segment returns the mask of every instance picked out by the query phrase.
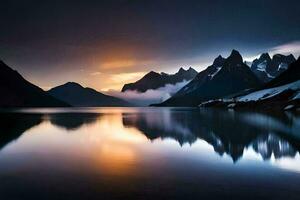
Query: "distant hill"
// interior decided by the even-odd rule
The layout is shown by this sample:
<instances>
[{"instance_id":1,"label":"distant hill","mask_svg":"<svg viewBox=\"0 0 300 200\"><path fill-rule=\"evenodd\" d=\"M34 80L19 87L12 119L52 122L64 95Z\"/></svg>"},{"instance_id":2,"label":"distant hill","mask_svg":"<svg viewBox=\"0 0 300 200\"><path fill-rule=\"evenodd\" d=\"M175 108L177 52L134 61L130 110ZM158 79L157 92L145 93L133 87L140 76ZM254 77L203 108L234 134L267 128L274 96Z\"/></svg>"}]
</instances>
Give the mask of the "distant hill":
<instances>
[{"instance_id":1,"label":"distant hill","mask_svg":"<svg viewBox=\"0 0 300 200\"><path fill-rule=\"evenodd\" d=\"M2 61L0 61L0 92L1 96L0 101L0 107L61 107L70 106L70 105L49 95L44 91L42 89L26 80L16 71L12 69L8 66Z\"/></svg>"},{"instance_id":2,"label":"distant hill","mask_svg":"<svg viewBox=\"0 0 300 200\"><path fill-rule=\"evenodd\" d=\"M122 89L121 91L124 92L130 90L134 90L140 92L145 92L150 89L156 89L162 87L163 87L167 84L175 84L184 80L191 80L197 75L197 71L190 67L187 71L182 68L180 68L178 72L174 74L159 73L152 71L147 74L139 80L134 83L125 84Z\"/></svg>"},{"instance_id":3,"label":"distant hill","mask_svg":"<svg viewBox=\"0 0 300 200\"><path fill-rule=\"evenodd\" d=\"M233 50L230 56L226 59L221 56L219 56L214 60L213 64L200 73L189 83L180 90L173 96L171 98L160 104L154 105L155 106L195 106L199 105L202 101L206 101L212 99L219 98L242 91L247 89L259 87L262 84L260 80L258 79L247 65L243 63L242 57L238 51Z\"/></svg>"},{"instance_id":4,"label":"distant hill","mask_svg":"<svg viewBox=\"0 0 300 200\"><path fill-rule=\"evenodd\" d=\"M296 60L294 56L291 54L287 56L279 54L276 54L271 58L268 53L264 53L257 59L256 59L252 62L251 69L257 76L260 80L266 83L275 78L287 69L289 65L290 64Z\"/></svg>"},{"instance_id":5,"label":"distant hill","mask_svg":"<svg viewBox=\"0 0 300 200\"><path fill-rule=\"evenodd\" d=\"M131 104L121 99L107 95L106 95L95 90L91 88L85 88L80 85L80 84L72 82L68 82L68 83L55 87L49 90L48 93L49 94L54 97L61 100L66 102L73 106L89 107L114 106L132 106Z\"/></svg>"}]
</instances>

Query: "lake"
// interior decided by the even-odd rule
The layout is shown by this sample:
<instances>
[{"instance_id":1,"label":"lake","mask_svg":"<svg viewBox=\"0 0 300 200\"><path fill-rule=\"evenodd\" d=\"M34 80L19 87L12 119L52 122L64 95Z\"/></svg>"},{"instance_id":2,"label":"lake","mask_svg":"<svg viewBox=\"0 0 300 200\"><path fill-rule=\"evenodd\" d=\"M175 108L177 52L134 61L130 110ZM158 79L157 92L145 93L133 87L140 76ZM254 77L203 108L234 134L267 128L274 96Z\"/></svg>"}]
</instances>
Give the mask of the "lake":
<instances>
[{"instance_id":1,"label":"lake","mask_svg":"<svg viewBox=\"0 0 300 200\"><path fill-rule=\"evenodd\" d=\"M2 110L0 114L0 200L17 199L152 199L300 199L300 115L286 112L273 114L214 110L209 109L169 108L78 108L32 109Z\"/></svg>"}]
</instances>

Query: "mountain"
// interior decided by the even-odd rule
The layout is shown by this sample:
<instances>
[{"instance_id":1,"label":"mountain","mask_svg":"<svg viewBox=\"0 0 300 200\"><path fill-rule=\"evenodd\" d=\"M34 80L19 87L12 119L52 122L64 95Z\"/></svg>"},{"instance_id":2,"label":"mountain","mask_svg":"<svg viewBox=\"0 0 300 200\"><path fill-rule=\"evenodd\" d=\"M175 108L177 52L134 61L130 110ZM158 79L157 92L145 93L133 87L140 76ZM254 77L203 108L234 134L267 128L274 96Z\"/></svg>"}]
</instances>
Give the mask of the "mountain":
<instances>
[{"instance_id":1,"label":"mountain","mask_svg":"<svg viewBox=\"0 0 300 200\"><path fill-rule=\"evenodd\" d=\"M238 51L232 49L231 55L226 59L219 55L214 61L212 65L208 67L203 71L199 73L194 79L180 90L173 96L171 98L160 104L159 104L153 106L196 106L203 101L206 101L212 99L219 98L239 92L250 88L254 88L260 86L261 82L254 74L247 65L243 63L242 57Z\"/></svg>"},{"instance_id":2,"label":"mountain","mask_svg":"<svg viewBox=\"0 0 300 200\"><path fill-rule=\"evenodd\" d=\"M274 87L286 84L300 80L300 57L298 57L298 59L289 65L287 70L282 73L277 77L275 78L271 81L265 85L265 89L266 88Z\"/></svg>"},{"instance_id":3,"label":"mountain","mask_svg":"<svg viewBox=\"0 0 300 200\"><path fill-rule=\"evenodd\" d=\"M107 95L106 95L95 90L91 88L85 88L80 85L80 84L72 82L68 82L68 83L53 88L48 91L49 92L47 93L56 98L66 102L73 106L86 107L109 106L107 107L114 106L131 106L129 103L121 99Z\"/></svg>"},{"instance_id":4,"label":"mountain","mask_svg":"<svg viewBox=\"0 0 300 200\"><path fill-rule=\"evenodd\" d=\"M124 92L128 90L135 90L139 92L145 92L150 89L156 89L162 87L163 87L167 84L175 84L184 80L191 80L197 75L197 71L190 67L188 70L184 70L182 67L177 73L173 74L159 73L152 71L147 74L139 80L134 83L125 84L122 89L121 91Z\"/></svg>"},{"instance_id":5,"label":"mountain","mask_svg":"<svg viewBox=\"0 0 300 200\"><path fill-rule=\"evenodd\" d=\"M4 62L0 60L0 91L1 95L0 102L0 107L60 107L68 106L70 105L49 95L44 91L42 89L26 80L16 71L7 66Z\"/></svg>"},{"instance_id":6,"label":"mountain","mask_svg":"<svg viewBox=\"0 0 300 200\"><path fill-rule=\"evenodd\" d=\"M259 88L244 95L237 96L233 98L213 100L203 103L199 106L206 107L224 107L234 109L247 109L256 110L254 109L263 110L271 110L269 111L278 110L297 110L300 106L300 57L295 62L291 63L286 71L285 71L268 83Z\"/></svg>"},{"instance_id":7,"label":"mountain","mask_svg":"<svg viewBox=\"0 0 300 200\"><path fill-rule=\"evenodd\" d=\"M300 56L295 62L291 63L285 71L268 83L263 86L260 90L255 91L251 93L237 98L236 100L242 104L240 105L236 105L242 107L249 107L260 108L265 107L263 108L272 110L277 109L284 109L286 110L299 108L300 104Z\"/></svg>"},{"instance_id":8,"label":"mountain","mask_svg":"<svg viewBox=\"0 0 300 200\"><path fill-rule=\"evenodd\" d=\"M290 64L296 60L292 54L285 56L280 54L276 54L271 58L268 53L264 53L257 59L256 59L252 62L251 69L257 76L260 80L266 83L275 78L287 69L289 64Z\"/></svg>"}]
</instances>

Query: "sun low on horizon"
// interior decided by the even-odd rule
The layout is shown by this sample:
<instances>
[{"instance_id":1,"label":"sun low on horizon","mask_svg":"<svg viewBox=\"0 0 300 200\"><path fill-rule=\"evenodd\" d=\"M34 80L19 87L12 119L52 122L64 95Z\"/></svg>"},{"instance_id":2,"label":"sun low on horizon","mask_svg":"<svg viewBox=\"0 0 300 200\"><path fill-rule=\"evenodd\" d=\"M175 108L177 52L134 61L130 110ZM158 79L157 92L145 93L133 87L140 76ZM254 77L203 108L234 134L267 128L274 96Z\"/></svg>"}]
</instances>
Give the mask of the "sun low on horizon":
<instances>
[{"instance_id":1,"label":"sun low on horizon","mask_svg":"<svg viewBox=\"0 0 300 200\"><path fill-rule=\"evenodd\" d=\"M252 0L248 1L234 0L89 0L2 0L1 4L0 25L0 200L163 200L218 200L222 199L239 200L300 200L300 0Z\"/></svg>"}]
</instances>

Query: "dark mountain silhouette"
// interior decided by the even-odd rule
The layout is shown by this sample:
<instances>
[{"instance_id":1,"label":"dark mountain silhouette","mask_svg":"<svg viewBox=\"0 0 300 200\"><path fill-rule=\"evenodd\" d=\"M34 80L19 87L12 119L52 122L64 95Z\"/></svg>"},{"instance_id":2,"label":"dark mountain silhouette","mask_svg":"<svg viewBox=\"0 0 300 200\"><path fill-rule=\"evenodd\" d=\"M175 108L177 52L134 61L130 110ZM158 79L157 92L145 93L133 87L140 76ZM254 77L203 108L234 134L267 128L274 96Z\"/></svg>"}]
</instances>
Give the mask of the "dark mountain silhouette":
<instances>
[{"instance_id":1,"label":"dark mountain silhouette","mask_svg":"<svg viewBox=\"0 0 300 200\"><path fill-rule=\"evenodd\" d=\"M9 143L15 140L21 136L24 132L32 127L37 125L41 123L42 121L42 115L40 114L34 114L14 113L0 113L0 150L6 146Z\"/></svg>"},{"instance_id":2,"label":"dark mountain silhouette","mask_svg":"<svg viewBox=\"0 0 300 200\"><path fill-rule=\"evenodd\" d=\"M18 72L12 69L8 66L2 61L0 61L0 91L1 95L0 102L0 107L60 107L68 106L70 105L49 95L45 91L24 79Z\"/></svg>"},{"instance_id":3,"label":"dark mountain silhouette","mask_svg":"<svg viewBox=\"0 0 300 200\"><path fill-rule=\"evenodd\" d=\"M276 54L271 58L268 53L264 53L257 59L256 59L252 62L251 69L257 76L260 80L264 82L268 82L274 78L275 78L287 69L288 69L289 64L290 64L296 60L292 54L285 56L280 54Z\"/></svg>"},{"instance_id":4,"label":"dark mountain silhouette","mask_svg":"<svg viewBox=\"0 0 300 200\"><path fill-rule=\"evenodd\" d=\"M199 139L204 140L208 143L213 146L215 152L222 156L225 153L229 155L234 162L238 161L243 155L245 149L250 146L266 160L271 158L272 152L276 158L287 157L294 157L300 150L300 138L296 136L298 131L291 132L287 131L293 129L285 128L286 132L279 131L278 126L285 126L286 123L290 126L298 126L295 124L296 116L276 115L272 115L253 113L231 113L226 111L216 110L192 110L183 111L172 111L168 114L160 112L128 113L123 114L123 125L129 127L135 127L146 135L150 140L170 138L175 140L181 145L188 144L192 145ZM272 119L276 124L267 123L267 125L264 124ZM258 123L253 123L253 120L258 120ZM280 147L284 144L284 148Z\"/></svg>"},{"instance_id":5,"label":"dark mountain silhouette","mask_svg":"<svg viewBox=\"0 0 300 200\"><path fill-rule=\"evenodd\" d=\"M10 143L16 140L27 130L42 123L44 118L44 114L36 114L18 113L0 112L0 150ZM57 113L55 114L47 114L47 120L49 117L51 124L56 126L64 128L68 130L75 130L79 128L85 124L90 124L95 122L102 115L98 113Z\"/></svg>"},{"instance_id":6,"label":"dark mountain silhouette","mask_svg":"<svg viewBox=\"0 0 300 200\"><path fill-rule=\"evenodd\" d=\"M107 95L106 95L95 90L91 88L85 88L80 85L80 84L72 82L68 82L68 83L53 88L48 91L49 92L47 93L56 98L68 103L73 106L89 107L106 106L131 106L131 104L121 99Z\"/></svg>"},{"instance_id":7,"label":"dark mountain silhouette","mask_svg":"<svg viewBox=\"0 0 300 200\"><path fill-rule=\"evenodd\" d=\"M188 70L184 70L182 67L177 73L173 74L159 73L152 71L147 74L139 80L134 83L125 84L122 89L121 91L124 92L128 90L135 90L139 92L145 92L149 89L156 89L162 87L163 87L167 84L175 84L184 80L190 80L194 78L197 74L197 71L190 67Z\"/></svg>"},{"instance_id":8,"label":"dark mountain silhouette","mask_svg":"<svg viewBox=\"0 0 300 200\"><path fill-rule=\"evenodd\" d=\"M162 103L154 106L197 106L202 102L207 100L219 98L239 92L247 89L259 87L262 84L260 80L258 79L247 65L243 63L242 57L238 51L233 50L230 56L226 59L219 56L214 60L213 64L203 71L199 73L194 79L180 90L173 96L169 99Z\"/></svg>"}]
</instances>

